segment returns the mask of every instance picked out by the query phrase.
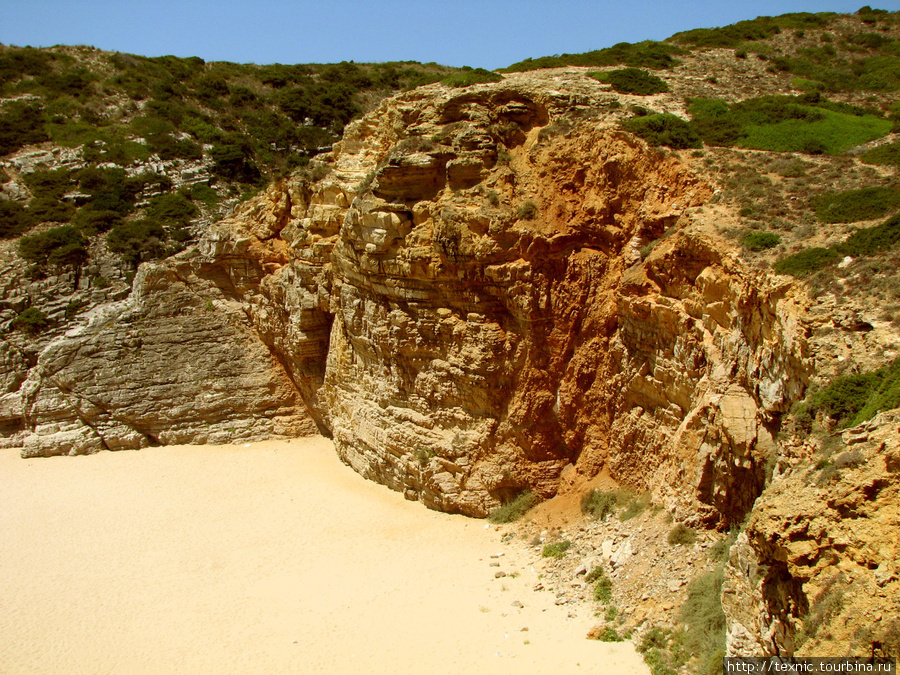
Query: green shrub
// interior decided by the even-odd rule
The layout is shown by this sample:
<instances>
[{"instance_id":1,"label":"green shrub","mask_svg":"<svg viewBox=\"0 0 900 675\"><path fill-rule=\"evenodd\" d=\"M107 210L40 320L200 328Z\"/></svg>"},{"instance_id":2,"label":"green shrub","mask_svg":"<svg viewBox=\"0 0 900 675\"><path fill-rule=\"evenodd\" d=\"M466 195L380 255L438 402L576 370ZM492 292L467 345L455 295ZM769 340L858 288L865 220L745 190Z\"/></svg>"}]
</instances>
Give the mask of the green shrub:
<instances>
[{"instance_id":1,"label":"green shrub","mask_svg":"<svg viewBox=\"0 0 900 675\"><path fill-rule=\"evenodd\" d=\"M537 206L531 201L526 201L518 207L518 218L525 220L533 220L537 214Z\"/></svg>"},{"instance_id":2,"label":"green shrub","mask_svg":"<svg viewBox=\"0 0 900 675\"><path fill-rule=\"evenodd\" d=\"M122 214L116 211L108 210L100 210L98 211L87 208L80 208L72 219L72 225L85 235L89 236L108 231L122 222Z\"/></svg>"},{"instance_id":3,"label":"green shrub","mask_svg":"<svg viewBox=\"0 0 900 675\"><path fill-rule=\"evenodd\" d=\"M605 572L602 566L598 565L591 569L591 571L586 574L585 579L586 583L592 583L604 577L605 576Z\"/></svg>"},{"instance_id":4,"label":"green shrub","mask_svg":"<svg viewBox=\"0 0 900 675\"><path fill-rule=\"evenodd\" d=\"M752 251L760 251L773 248L781 243L781 238L776 234L771 232L755 231L749 231L742 237L741 242L744 247Z\"/></svg>"},{"instance_id":5,"label":"green shrub","mask_svg":"<svg viewBox=\"0 0 900 675\"><path fill-rule=\"evenodd\" d=\"M633 118L622 122L622 128L643 138L654 146L663 145L677 149L696 148L702 147L701 139L688 123L673 114L665 113Z\"/></svg>"},{"instance_id":6,"label":"green shrub","mask_svg":"<svg viewBox=\"0 0 900 675\"><path fill-rule=\"evenodd\" d=\"M611 66L619 64L636 68L669 69L680 63L673 57L685 53L683 49L671 44L651 41L644 41L634 44L623 42L609 48L578 54L563 54L559 56L545 57L534 59L529 58L505 68L501 72L516 72L567 66Z\"/></svg>"},{"instance_id":7,"label":"green shrub","mask_svg":"<svg viewBox=\"0 0 900 675\"><path fill-rule=\"evenodd\" d=\"M26 145L42 142L48 140L48 136L44 129L44 119L40 105L18 102L11 102L0 107L0 155L11 153Z\"/></svg>"},{"instance_id":8,"label":"green shrub","mask_svg":"<svg viewBox=\"0 0 900 675\"><path fill-rule=\"evenodd\" d=\"M687 597L680 611L680 619L687 628L683 635L683 647L686 652L701 659L696 671L701 673L720 672L722 658L725 654L725 634L726 622L721 603L721 592L724 574L724 566L720 565L714 570L701 575L692 580L687 588Z\"/></svg>"},{"instance_id":9,"label":"green shrub","mask_svg":"<svg viewBox=\"0 0 900 675\"><path fill-rule=\"evenodd\" d=\"M618 506L617 491L603 491L595 489L583 495L581 502L581 507L582 513L589 514L598 520L602 520L608 515L614 514Z\"/></svg>"},{"instance_id":10,"label":"green shrub","mask_svg":"<svg viewBox=\"0 0 900 675\"><path fill-rule=\"evenodd\" d=\"M605 603L611 602L612 596L612 581L608 577L604 576L597 580L594 589L593 596L595 601Z\"/></svg>"},{"instance_id":11,"label":"green shrub","mask_svg":"<svg viewBox=\"0 0 900 675\"><path fill-rule=\"evenodd\" d=\"M490 513L488 517L489 522L494 523L509 523L519 520L525 513L539 502L539 498L529 490L525 490L512 500L507 502Z\"/></svg>"},{"instance_id":12,"label":"green shrub","mask_svg":"<svg viewBox=\"0 0 900 675\"><path fill-rule=\"evenodd\" d=\"M625 640L624 636L620 635L616 629L610 626L606 626L596 639L602 642L621 642Z\"/></svg>"},{"instance_id":13,"label":"green shrub","mask_svg":"<svg viewBox=\"0 0 900 675\"><path fill-rule=\"evenodd\" d=\"M900 166L900 142L895 142L871 149L861 154L860 159L863 163L878 165Z\"/></svg>"},{"instance_id":14,"label":"green shrub","mask_svg":"<svg viewBox=\"0 0 900 675\"><path fill-rule=\"evenodd\" d=\"M19 240L18 249L20 256L27 261L39 266L50 265L65 265L79 266L88 259L87 241L76 228L67 225L49 230L38 234L25 236Z\"/></svg>"},{"instance_id":15,"label":"green shrub","mask_svg":"<svg viewBox=\"0 0 900 675\"><path fill-rule=\"evenodd\" d=\"M696 540L697 535L695 530L681 523L677 523L670 531L668 535L667 540L670 545L692 545Z\"/></svg>"},{"instance_id":16,"label":"green shrub","mask_svg":"<svg viewBox=\"0 0 900 675\"><path fill-rule=\"evenodd\" d=\"M763 96L731 104L715 99L691 99L688 107L692 128L708 145L735 146L781 152L805 152L811 154L840 154L855 146L883 136L890 130L891 123L870 111L834 103L813 94L798 97L782 96Z\"/></svg>"},{"instance_id":17,"label":"green shrub","mask_svg":"<svg viewBox=\"0 0 900 675\"><path fill-rule=\"evenodd\" d=\"M773 267L776 273L800 277L804 277L838 262L842 257L838 252L830 248L817 247L805 250L778 260Z\"/></svg>"},{"instance_id":18,"label":"green shrub","mask_svg":"<svg viewBox=\"0 0 900 675\"><path fill-rule=\"evenodd\" d=\"M900 189L889 187L880 186L864 188L837 193L826 193L812 200L812 205L819 220L826 223L846 223L872 219L884 216L900 207Z\"/></svg>"},{"instance_id":19,"label":"green shrub","mask_svg":"<svg viewBox=\"0 0 900 675\"><path fill-rule=\"evenodd\" d=\"M479 84L502 81L503 77L497 73L480 68L472 68L465 65L460 72L441 79L442 84L453 87L464 87Z\"/></svg>"},{"instance_id":20,"label":"green shrub","mask_svg":"<svg viewBox=\"0 0 900 675\"><path fill-rule=\"evenodd\" d=\"M852 426L872 418L880 411L900 406L900 357L877 371L836 377L826 388L809 395L804 407L812 414L819 412L837 421L840 426Z\"/></svg>"},{"instance_id":21,"label":"green shrub","mask_svg":"<svg viewBox=\"0 0 900 675\"><path fill-rule=\"evenodd\" d=\"M782 29L799 29L822 28L839 15L833 12L813 13L799 12L801 13L790 13L774 17L762 16L755 19L742 21L724 27L714 28L702 28L676 33L670 39L679 43L692 45L701 48L733 48L745 42L763 40L780 33Z\"/></svg>"},{"instance_id":22,"label":"green shrub","mask_svg":"<svg viewBox=\"0 0 900 675\"><path fill-rule=\"evenodd\" d=\"M848 237L845 241L832 247L808 249L784 258L775 263L774 270L780 274L788 274L797 277L804 277L838 262L844 256L869 256L894 247L900 242L900 214L877 226L859 229Z\"/></svg>"},{"instance_id":23,"label":"green shrub","mask_svg":"<svg viewBox=\"0 0 900 675\"><path fill-rule=\"evenodd\" d=\"M31 216L27 209L20 204L16 202L8 200L0 200L0 239L3 239L16 237L30 229L33 223Z\"/></svg>"},{"instance_id":24,"label":"green shrub","mask_svg":"<svg viewBox=\"0 0 900 675\"><path fill-rule=\"evenodd\" d=\"M650 497L650 493L646 492L639 495L633 495L626 491L626 495L624 499L624 507L618 516L623 522L640 515L649 507L651 502Z\"/></svg>"},{"instance_id":25,"label":"green shrub","mask_svg":"<svg viewBox=\"0 0 900 675\"><path fill-rule=\"evenodd\" d=\"M15 318L11 325L13 330L17 330L31 334L37 334L49 328L51 324L46 315L41 311L33 307L26 309Z\"/></svg>"},{"instance_id":26,"label":"green shrub","mask_svg":"<svg viewBox=\"0 0 900 675\"><path fill-rule=\"evenodd\" d=\"M542 550L542 557L550 557L558 559L562 558L572 545L571 541L565 540L560 542L545 545Z\"/></svg>"},{"instance_id":27,"label":"green shrub","mask_svg":"<svg viewBox=\"0 0 900 675\"><path fill-rule=\"evenodd\" d=\"M67 169L58 169L56 170L38 170L23 176L23 180L35 198L41 198L58 200L75 186L75 173Z\"/></svg>"},{"instance_id":28,"label":"green shrub","mask_svg":"<svg viewBox=\"0 0 900 675\"><path fill-rule=\"evenodd\" d=\"M168 237L164 228L158 223L148 218L143 220L124 222L114 226L107 236L107 244L112 252L120 254L123 260L136 269L140 262L151 259L166 256L166 250L165 243Z\"/></svg>"},{"instance_id":29,"label":"green shrub","mask_svg":"<svg viewBox=\"0 0 900 675\"><path fill-rule=\"evenodd\" d=\"M158 189L167 189L171 184L171 180L155 174L143 174L139 176L129 177L123 169L89 167L79 172L78 177L79 189L90 195L91 199L84 208L95 211L113 211L123 215L130 213L138 196L146 186L150 185Z\"/></svg>"},{"instance_id":30,"label":"green shrub","mask_svg":"<svg viewBox=\"0 0 900 675\"><path fill-rule=\"evenodd\" d=\"M243 183L254 183L260 180L261 174L253 160L249 149L237 144L215 145L209 153L214 163L213 172L221 177Z\"/></svg>"},{"instance_id":31,"label":"green shrub","mask_svg":"<svg viewBox=\"0 0 900 675\"><path fill-rule=\"evenodd\" d=\"M150 200L147 209L147 214L152 219L169 225L182 226L186 224L193 218L199 214L199 208L178 191L157 196Z\"/></svg>"},{"instance_id":32,"label":"green shrub","mask_svg":"<svg viewBox=\"0 0 900 675\"><path fill-rule=\"evenodd\" d=\"M215 207L218 203L220 199L218 194L215 189L204 183L197 183L190 186L190 199L194 202L199 202L210 208Z\"/></svg>"},{"instance_id":33,"label":"green shrub","mask_svg":"<svg viewBox=\"0 0 900 675\"><path fill-rule=\"evenodd\" d=\"M851 424L858 424L872 418L880 411L900 407L900 359L895 359L892 363L876 371L881 380L877 387L870 394L865 403L851 420Z\"/></svg>"},{"instance_id":34,"label":"green shrub","mask_svg":"<svg viewBox=\"0 0 900 675\"><path fill-rule=\"evenodd\" d=\"M71 203L62 201L51 197L39 197L32 200L28 206L28 211L32 221L36 223L45 222L68 222L71 218L75 211L75 207Z\"/></svg>"},{"instance_id":35,"label":"green shrub","mask_svg":"<svg viewBox=\"0 0 900 675\"><path fill-rule=\"evenodd\" d=\"M879 252L896 246L900 241L900 214L877 226L858 229L843 242L833 247L840 255L863 256L873 255Z\"/></svg>"},{"instance_id":36,"label":"green shrub","mask_svg":"<svg viewBox=\"0 0 900 675\"><path fill-rule=\"evenodd\" d=\"M610 84L615 91L626 94L643 95L650 95L669 91L668 85L659 77L637 68L626 68L605 72L590 72L590 76L599 81Z\"/></svg>"}]
</instances>

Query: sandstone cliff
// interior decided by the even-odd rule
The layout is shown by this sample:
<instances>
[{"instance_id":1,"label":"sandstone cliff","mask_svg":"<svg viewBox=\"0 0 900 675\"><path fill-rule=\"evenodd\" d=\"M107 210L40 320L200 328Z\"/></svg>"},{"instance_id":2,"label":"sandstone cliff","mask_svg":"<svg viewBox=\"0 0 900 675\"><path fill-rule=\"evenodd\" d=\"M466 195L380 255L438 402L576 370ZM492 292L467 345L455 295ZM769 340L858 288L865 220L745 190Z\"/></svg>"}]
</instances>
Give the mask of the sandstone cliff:
<instances>
[{"instance_id":1,"label":"sandstone cliff","mask_svg":"<svg viewBox=\"0 0 900 675\"><path fill-rule=\"evenodd\" d=\"M362 474L439 509L480 515L527 488L550 497L567 465L586 479L604 470L634 488L647 489L681 517L716 523L740 522L762 490L780 417L801 393L808 376L799 304L788 284L747 268L722 244L697 208L712 192L674 153L654 149L618 129L606 113L615 97L579 69L515 75L499 83L452 90L435 84L391 99L351 126L326 161L277 185L205 234L198 246L164 262L141 267L131 298L97 312L90 322L47 346L21 386L3 396L5 423L24 422L26 454L70 453L167 443L320 431L333 436L340 456Z\"/></svg>"},{"instance_id":2,"label":"sandstone cliff","mask_svg":"<svg viewBox=\"0 0 900 675\"><path fill-rule=\"evenodd\" d=\"M895 410L879 414L875 419L833 436L818 454L772 485L757 502L745 528L731 552L723 594L723 606L729 619L728 655L767 654L833 656L880 654L896 655L900 642L900 583L896 534L900 504L897 476L900 466L900 413Z\"/></svg>"}]
</instances>

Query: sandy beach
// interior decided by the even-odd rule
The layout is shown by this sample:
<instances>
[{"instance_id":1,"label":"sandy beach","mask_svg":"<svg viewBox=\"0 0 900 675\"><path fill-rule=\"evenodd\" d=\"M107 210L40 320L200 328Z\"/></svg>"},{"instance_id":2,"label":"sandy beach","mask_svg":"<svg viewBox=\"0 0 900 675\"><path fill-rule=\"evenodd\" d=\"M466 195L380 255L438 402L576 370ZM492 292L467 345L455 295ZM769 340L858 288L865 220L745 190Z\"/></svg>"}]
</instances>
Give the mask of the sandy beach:
<instances>
[{"instance_id":1,"label":"sandy beach","mask_svg":"<svg viewBox=\"0 0 900 675\"><path fill-rule=\"evenodd\" d=\"M421 673L649 673L629 642L610 644L584 639L594 620L587 610L555 605L553 594L532 591L540 572L520 547L501 545L499 532L482 521L432 512L381 486L368 482L340 463L326 439L314 438L233 446L181 446L73 457L22 460L16 450L0 450L0 672L10 675L80 674ZM498 569L519 575L494 578Z\"/></svg>"}]
</instances>

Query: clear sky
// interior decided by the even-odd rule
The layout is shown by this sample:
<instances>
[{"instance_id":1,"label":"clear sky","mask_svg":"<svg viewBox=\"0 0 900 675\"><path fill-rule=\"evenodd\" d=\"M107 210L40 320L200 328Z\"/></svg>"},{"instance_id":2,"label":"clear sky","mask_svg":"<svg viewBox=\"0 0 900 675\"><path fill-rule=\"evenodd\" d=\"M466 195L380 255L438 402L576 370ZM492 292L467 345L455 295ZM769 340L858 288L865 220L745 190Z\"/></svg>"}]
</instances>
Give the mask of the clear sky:
<instances>
[{"instance_id":1,"label":"clear sky","mask_svg":"<svg viewBox=\"0 0 900 675\"><path fill-rule=\"evenodd\" d=\"M680 30L727 25L740 20L799 11L832 11L852 13L865 4L893 11L900 9L900 0L677 0L383 0L376 2L359 0L0 0L0 43L22 46L85 45L148 56L171 55L247 63L326 63L343 61L374 62L409 60L495 69L529 57L581 52L606 47L622 41L661 40Z\"/></svg>"}]
</instances>

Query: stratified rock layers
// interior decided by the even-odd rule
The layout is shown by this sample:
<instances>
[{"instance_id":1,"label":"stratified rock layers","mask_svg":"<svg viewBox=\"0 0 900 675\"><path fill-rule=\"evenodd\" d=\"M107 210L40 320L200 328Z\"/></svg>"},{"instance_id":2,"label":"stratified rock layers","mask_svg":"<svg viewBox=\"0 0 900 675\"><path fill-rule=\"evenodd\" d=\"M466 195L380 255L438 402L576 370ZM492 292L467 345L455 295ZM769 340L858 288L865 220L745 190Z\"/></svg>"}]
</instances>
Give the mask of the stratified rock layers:
<instances>
[{"instance_id":1,"label":"stratified rock layers","mask_svg":"<svg viewBox=\"0 0 900 675\"><path fill-rule=\"evenodd\" d=\"M218 440L229 424L251 435L313 428L332 435L341 457L362 474L442 510L480 515L526 488L548 497L556 491L561 470L571 463L587 478L604 469L634 488L648 489L683 516L717 523L742 520L763 487L765 466L780 416L805 385L804 336L790 287L742 266L695 213L711 193L674 154L658 151L602 122L603 88L588 78L572 74L558 77L530 75L457 91L429 86L389 100L348 130L328 160L279 184L209 231L197 248L139 274L128 308L127 340L118 321L93 324L47 350L26 383L28 392L55 386L67 404L39 406L31 394L24 395L29 453L77 452L155 442ZM137 327L153 325L162 315L187 345L169 360L177 369L141 398L141 382L154 381L140 356L122 357ZM96 358L115 364L94 366L95 382L58 375L77 370L79 344L117 345ZM65 421L105 439L122 419L129 430L99 443L56 442ZM209 390L231 392L197 408L164 400L199 400L199 383L227 365L227 377L209 380ZM133 381L136 396L95 401L96 391L123 386ZM209 363L198 357L205 340L216 347ZM184 388L168 381L181 373L190 384ZM203 371L203 377L189 376L183 362Z\"/></svg>"}]
</instances>

